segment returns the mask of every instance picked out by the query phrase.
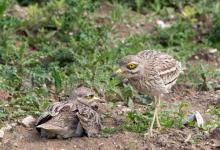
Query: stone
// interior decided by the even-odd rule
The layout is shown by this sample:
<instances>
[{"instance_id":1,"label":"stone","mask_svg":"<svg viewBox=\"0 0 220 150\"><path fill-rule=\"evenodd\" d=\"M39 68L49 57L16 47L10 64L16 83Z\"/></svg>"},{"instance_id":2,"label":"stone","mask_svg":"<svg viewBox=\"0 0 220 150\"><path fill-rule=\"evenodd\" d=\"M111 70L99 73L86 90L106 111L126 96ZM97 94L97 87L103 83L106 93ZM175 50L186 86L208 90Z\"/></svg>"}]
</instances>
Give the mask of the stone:
<instances>
[{"instance_id":1,"label":"stone","mask_svg":"<svg viewBox=\"0 0 220 150\"><path fill-rule=\"evenodd\" d=\"M7 131L8 131L12 130L12 126L10 124L6 124L6 126L2 128L2 130Z\"/></svg>"},{"instance_id":2,"label":"stone","mask_svg":"<svg viewBox=\"0 0 220 150\"><path fill-rule=\"evenodd\" d=\"M36 119L32 116L28 116L24 118L21 122L21 124L25 127L33 127L35 125L36 121Z\"/></svg>"},{"instance_id":3,"label":"stone","mask_svg":"<svg viewBox=\"0 0 220 150\"><path fill-rule=\"evenodd\" d=\"M2 140L4 136L4 132L1 128L0 133L0 140Z\"/></svg>"}]
</instances>

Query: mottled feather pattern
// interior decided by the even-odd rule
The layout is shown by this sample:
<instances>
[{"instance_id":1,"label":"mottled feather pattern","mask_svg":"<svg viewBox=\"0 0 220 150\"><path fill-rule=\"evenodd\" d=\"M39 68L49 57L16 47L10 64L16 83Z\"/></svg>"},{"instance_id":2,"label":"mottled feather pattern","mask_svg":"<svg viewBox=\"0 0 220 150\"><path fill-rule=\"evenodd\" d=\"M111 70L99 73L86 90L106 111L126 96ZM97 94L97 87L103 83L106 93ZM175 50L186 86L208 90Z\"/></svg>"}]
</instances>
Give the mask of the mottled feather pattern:
<instances>
[{"instance_id":1,"label":"mottled feather pattern","mask_svg":"<svg viewBox=\"0 0 220 150\"><path fill-rule=\"evenodd\" d=\"M138 91L143 94L152 95L159 95L164 93L168 93L173 85L175 84L178 77L181 71L181 63L175 60L173 57L161 52L149 50L145 50L140 52L135 55L128 55L122 58L119 62L119 64L124 76L125 76L133 87ZM128 66L130 64L134 64L136 67L132 69L129 69Z\"/></svg>"},{"instance_id":2,"label":"mottled feather pattern","mask_svg":"<svg viewBox=\"0 0 220 150\"><path fill-rule=\"evenodd\" d=\"M93 90L86 88L78 88L78 89L74 91L75 96L71 96L67 101L57 102L54 103L47 108L38 119L36 126L37 131L40 133L42 137L53 138L59 137L61 138L78 137L82 136L84 131L89 135L87 136L95 136L99 133L101 124L99 114L95 111L97 108L93 106L97 106L96 102L91 99L87 99L86 95L93 95L95 94Z\"/></svg>"},{"instance_id":3,"label":"mottled feather pattern","mask_svg":"<svg viewBox=\"0 0 220 150\"><path fill-rule=\"evenodd\" d=\"M97 135L101 129L101 121L98 113L95 111L91 109L87 109L84 107L85 108L80 108L77 114L78 117L83 128L86 130L87 134L89 137Z\"/></svg>"},{"instance_id":4,"label":"mottled feather pattern","mask_svg":"<svg viewBox=\"0 0 220 150\"><path fill-rule=\"evenodd\" d=\"M181 64L173 58L167 54L160 52L149 50L145 50L140 52L135 55L128 55L122 58L119 62L120 69L119 69L115 72L117 73L128 79L129 83L139 92L142 94L146 95L153 96L155 100L155 109L152 120L149 130L149 134L152 135L153 131L152 132L155 120L159 129L161 128L160 122L159 121L158 112L160 105L160 100L161 94L168 93L173 85L176 83L177 78L181 72Z\"/></svg>"},{"instance_id":5,"label":"mottled feather pattern","mask_svg":"<svg viewBox=\"0 0 220 150\"><path fill-rule=\"evenodd\" d=\"M168 93L168 92L163 81L159 75L154 69L148 67L152 67L153 66L149 65L144 68L147 70L149 70L143 75L139 76L139 78L133 78L129 79L130 84L138 91L143 94L154 95L158 95L160 93Z\"/></svg>"},{"instance_id":6,"label":"mottled feather pattern","mask_svg":"<svg viewBox=\"0 0 220 150\"><path fill-rule=\"evenodd\" d=\"M93 110L83 103L80 103L82 102L75 100L77 101L69 101L57 102L47 108L42 114L39 118L38 120L39 120L36 125L38 125L41 119L46 116L48 115L53 117L58 115L62 110L63 112L63 109L68 108L73 112L74 111L79 111L83 114L85 114L89 115L89 111L93 111ZM91 117L86 117L88 118L92 117L90 116Z\"/></svg>"},{"instance_id":7,"label":"mottled feather pattern","mask_svg":"<svg viewBox=\"0 0 220 150\"><path fill-rule=\"evenodd\" d=\"M45 119L48 118L48 120L44 120L47 121L49 120L49 118L53 117L59 114L60 110L63 108L66 103L68 103L68 101L65 101L61 102L56 102L46 108L46 109L41 115L38 119L37 124L36 122L36 126L40 124L45 123L41 121Z\"/></svg>"},{"instance_id":8,"label":"mottled feather pattern","mask_svg":"<svg viewBox=\"0 0 220 150\"><path fill-rule=\"evenodd\" d=\"M77 121L79 120L75 117L73 117L77 115L73 112L69 110L71 110L71 106L69 105L65 105L67 106L62 107L62 109L60 109L58 114L50 120L49 119L48 123L56 125L61 127L64 128L68 126L71 121L72 123L70 124L74 126L76 121ZM70 116L72 117L67 117Z\"/></svg>"},{"instance_id":9,"label":"mottled feather pattern","mask_svg":"<svg viewBox=\"0 0 220 150\"><path fill-rule=\"evenodd\" d=\"M177 61L173 58L167 54L160 52L148 50L143 50L145 51L142 51L137 54L140 58L145 60L147 66L149 62L150 67L151 66L153 66L158 73L161 78L163 81L168 90L170 90L170 89L175 82L176 82L177 78L182 70L181 67L181 63Z\"/></svg>"}]
</instances>

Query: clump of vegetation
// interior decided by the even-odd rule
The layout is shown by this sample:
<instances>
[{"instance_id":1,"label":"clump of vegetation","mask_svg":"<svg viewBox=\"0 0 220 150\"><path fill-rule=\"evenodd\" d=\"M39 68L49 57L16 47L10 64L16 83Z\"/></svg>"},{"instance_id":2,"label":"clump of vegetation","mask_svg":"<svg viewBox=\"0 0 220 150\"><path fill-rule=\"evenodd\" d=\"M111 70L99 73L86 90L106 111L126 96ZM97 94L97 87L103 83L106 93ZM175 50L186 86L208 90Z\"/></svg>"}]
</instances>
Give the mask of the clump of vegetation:
<instances>
[{"instance_id":1,"label":"clump of vegetation","mask_svg":"<svg viewBox=\"0 0 220 150\"><path fill-rule=\"evenodd\" d=\"M181 77L180 82L186 82L190 83L193 87L201 91L207 91L212 89L212 90L217 88L218 87L218 83L214 82L215 80L219 80L220 78L219 79L220 72L215 70L217 69L216 68L207 64L201 63L203 64L197 64L193 66L188 65L188 71L187 69L186 74Z\"/></svg>"},{"instance_id":2,"label":"clump of vegetation","mask_svg":"<svg viewBox=\"0 0 220 150\"><path fill-rule=\"evenodd\" d=\"M178 104L173 104L175 105L175 109L165 109L160 111L159 116L160 122L162 127L169 128L179 128L183 127L183 122L186 118L187 117L184 110L186 109L188 105L187 103L183 101ZM153 108L150 108L150 110L148 106L148 110L144 113L136 112L129 112L127 116L127 121L123 124L120 127L130 131L142 133L142 132L146 132L146 129L149 128L150 123L153 115Z\"/></svg>"},{"instance_id":3,"label":"clump of vegetation","mask_svg":"<svg viewBox=\"0 0 220 150\"><path fill-rule=\"evenodd\" d=\"M216 106L210 106L208 110L207 109L207 113L208 113L210 117L208 121L207 121L203 127L204 130L208 130L216 127L219 126L220 122L220 108Z\"/></svg>"}]
</instances>

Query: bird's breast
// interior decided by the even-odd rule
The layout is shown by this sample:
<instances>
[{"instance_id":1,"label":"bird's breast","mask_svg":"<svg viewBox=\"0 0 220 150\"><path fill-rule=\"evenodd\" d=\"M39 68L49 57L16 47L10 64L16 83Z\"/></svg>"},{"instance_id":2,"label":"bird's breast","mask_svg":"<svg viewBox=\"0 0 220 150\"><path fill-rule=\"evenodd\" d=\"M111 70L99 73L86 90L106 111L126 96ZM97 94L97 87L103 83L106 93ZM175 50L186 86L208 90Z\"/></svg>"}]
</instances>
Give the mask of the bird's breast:
<instances>
[{"instance_id":1,"label":"bird's breast","mask_svg":"<svg viewBox=\"0 0 220 150\"><path fill-rule=\"evenodd\" d=\"M133 79L129 79L129 83L130 83L132 87L140 93L146 95L152 96L159 95L163 93L164 93L159 87L158 88L156 83L154 82L157 82L153 79L149 78L145 79L147 78L131 78Z\"/></svg>"}]
</instances>

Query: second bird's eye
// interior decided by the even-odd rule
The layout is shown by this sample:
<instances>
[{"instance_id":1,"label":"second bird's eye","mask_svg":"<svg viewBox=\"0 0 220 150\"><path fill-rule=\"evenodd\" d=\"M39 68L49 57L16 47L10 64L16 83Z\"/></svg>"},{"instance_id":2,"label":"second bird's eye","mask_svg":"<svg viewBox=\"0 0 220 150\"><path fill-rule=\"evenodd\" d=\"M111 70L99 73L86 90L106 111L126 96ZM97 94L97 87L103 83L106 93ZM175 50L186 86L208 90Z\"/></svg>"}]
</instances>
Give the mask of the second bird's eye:
<instances>
[{"instance_id":1,"label":"second bird's eye","mask_svg":"<svg viewBox=\"0 0 220 150\"><path fill-rule=\"evenodd\" d=\"M91 99L95 96L91 94L92 95L87 95L86 98Z\"/></svg>"},{"instance_id":2,"label":"second bird's eye","mask_svg":"<svg viewBox=\"0 0 220 150\"><path fill-rule=\"evenodd\" d=\"M136 68L136 64L135 64L131 63L133 64L129 64L128 63L127 68L131 70Z\"/></svg>"}]
</instances>

